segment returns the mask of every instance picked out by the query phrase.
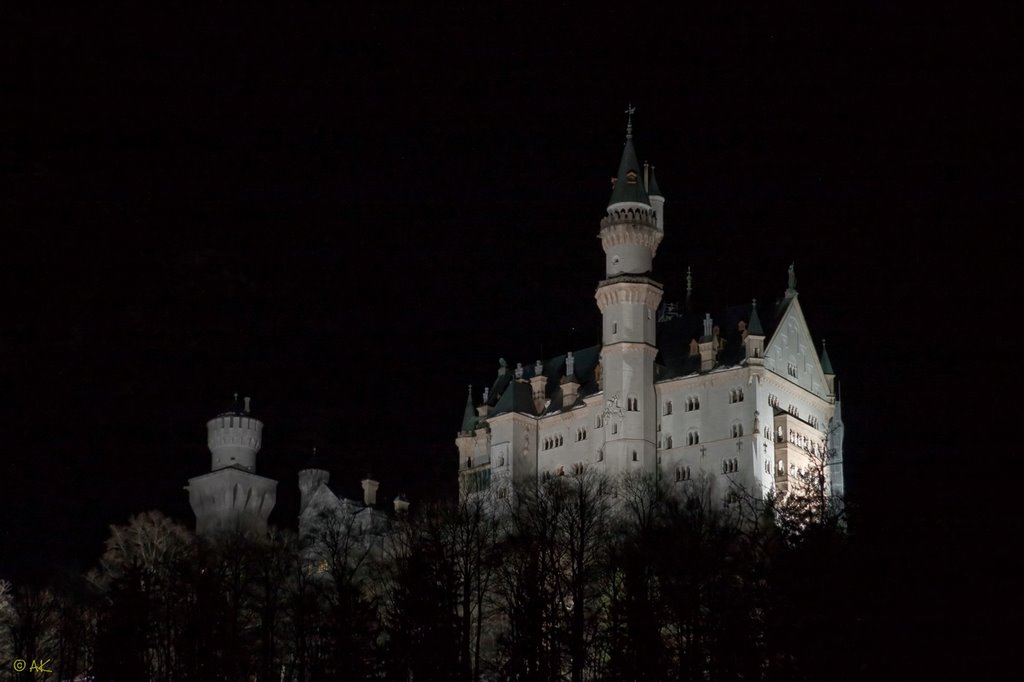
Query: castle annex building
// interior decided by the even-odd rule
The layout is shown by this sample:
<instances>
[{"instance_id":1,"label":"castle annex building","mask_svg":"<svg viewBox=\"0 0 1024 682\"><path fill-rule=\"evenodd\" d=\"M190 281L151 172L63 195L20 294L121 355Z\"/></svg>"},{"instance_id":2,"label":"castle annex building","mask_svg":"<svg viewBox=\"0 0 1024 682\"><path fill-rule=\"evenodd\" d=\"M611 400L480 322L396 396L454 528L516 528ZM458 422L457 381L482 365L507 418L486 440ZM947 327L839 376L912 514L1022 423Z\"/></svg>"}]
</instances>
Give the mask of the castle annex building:
<instances>
[{"instance_id":1,"label":"castle annex building","mask_svg":"<svg viewBox=\"0 0 1024 682\"><path fill-rule=\"evenodd\" d=\"M594 297L602 315L601 344L510 369L502 358L496 377L477 405L471 389L457 441L461 492L471 493L519 482L572 474L590 466L612 475L638 471L680 483L706 474L720 497L736 483L755 495L787 490L791 482L815 462L827 461L828 484L834 494L843 495L842 426L835 374L822 341L820 357L800 305L793 266L784 295L776 306L752 302L713 313L691 311L688 298L686 306L662 305L663 286L652 277L653 261L665 233L664 199L651 168L638 164L630 123L611 197L598 232L605 255L605 278L599 282Z\"/></svg>"}]
</instances>

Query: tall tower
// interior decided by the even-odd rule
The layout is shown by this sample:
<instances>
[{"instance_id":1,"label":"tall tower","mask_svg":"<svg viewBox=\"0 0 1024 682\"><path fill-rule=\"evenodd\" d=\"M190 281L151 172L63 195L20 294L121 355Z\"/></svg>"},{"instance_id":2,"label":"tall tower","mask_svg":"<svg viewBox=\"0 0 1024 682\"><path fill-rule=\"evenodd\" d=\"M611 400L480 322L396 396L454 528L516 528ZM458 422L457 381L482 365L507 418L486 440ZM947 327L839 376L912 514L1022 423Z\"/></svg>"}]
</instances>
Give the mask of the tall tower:
<instances>
[{"instance_id":1,"label":"tall tower","mask_svg":"<svg viewBox=\"0 0 1024 682\"><path fill-rule=\"evenodd\" d=\"M633 146L631 117L635 110L630 106L625 143L611 198L599 234L606 257L606 278L599 283L595 296L603 318L601 361L606 418L604 456L609 473L635 471L653 473L657 465L657 411L654 383L655 335L656 311L663 294L663 286L651 278L654 257L664 232L658 216L664 200L658 191L659 206L654 207L641 178L642 169Z\"/></svg>"},{"instance_id":2,"label":"tall tower","mask_svg":"<svg viewBox=\"0 0 1024 682\"><path fill-rule=\"evenodd\" d=\"M211 472L191 479L185 489L189 491L189 499L197 520L196 533L201 536L210 536L222 533L238 533L261 536L267 532L267 520L276 502L276 481L256 474L256 455L260 449L263 423L251 415L249 397L241 405L236 395L231 409L208 421L208 446L211 453Z\"/></svg>"}]
</instances>

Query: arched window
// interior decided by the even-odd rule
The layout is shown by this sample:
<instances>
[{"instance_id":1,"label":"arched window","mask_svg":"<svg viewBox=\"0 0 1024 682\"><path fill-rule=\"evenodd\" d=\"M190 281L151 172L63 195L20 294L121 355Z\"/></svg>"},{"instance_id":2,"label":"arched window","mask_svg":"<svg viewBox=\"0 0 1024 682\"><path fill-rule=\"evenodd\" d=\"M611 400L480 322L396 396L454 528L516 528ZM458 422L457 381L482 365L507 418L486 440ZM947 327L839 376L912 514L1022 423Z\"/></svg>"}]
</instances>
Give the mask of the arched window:
<instances>
[{"instance_id":1,"label":"arched window","mask_svg":"<svg viewBox=\"0 0 1024 682\"><path fill-rule=\"evenodd\" d=\"M638 456L636 450L632 451L632 461L636 462L637 460L638 462Z\"/></svg>"},{"instance_id":2,"label":"arched window","mask_svg":"<svg viewBox=\"0 0 1024 682\"><path fill-rule=\"evenodd\" d=\"M565 472L564 465L559 465L556 470L556 475L560 477L565 475Z\"/></svg>"},{"instance_id":3,"label":"arched window","mask_svg":"<svg viewBox=\"0 0 1024 682\"><path fill-rule=\"evenodd\" d=\"M627 399L627 411L638 411L638 397L630 395Z\"/></svg>"},{"instance_id":4,"label":"arched window","mask_svg":"<svg viewBox=\"0 0 1024 682\"><path fill-rule=\"evenodd\" d=\"M777 474L781 476L785 474L785 466L784 461L780 459L777 464Z\"/></svg>"},{"instance_id":5,"label":"arched window","mask_svg":"<svg viewBox=\"0 0 1024 682\"><path fill-rule=\"evenodd\" d=\"M466 466L467 468L471 468L472 466L472 458L470 457L468 457L466 461Z\"/></svg>"},{"instance_id":6,"label":"arched window","mask_svg":"<svg viewBox=\"0 0 1024 682\"><path fill-rule=\"evenodd\" d=\"M683 471L681 467L680 467L676 469L675 474L675 478L676 482L678 482L682 480L682 473Z\"/></svg>"},{"instance_id":7,"label":"arched window","mask_svg":"<svg viewBox=\"0 0 1024 682\"><path fill-rule=\"evenodd\" d=\"M613 423L612 426L612 434L617 434L618 432L618 427L617 423Z\"/></svg>"},{"instance_id":8,"label":"arched window","mask_svg":"<svg viewBox=\"0 0 1024 682\"><path fill-rule=\"evenodd\" d=\"M603 415L598 414L596 418L595 423L595 428L602 428L603 426Z\"/></svg>"},{"instance_id":9,"label":"arched window","mask_svg":"<svg viewBox=\"0 0 1024 682\"><path fill-rule=\"evenodd\" d=\"M668 400L665 404L664 409L664 415L671 415L672 413L672 402Z\"/></svg>"},{"instance_id":10,"label":"arched window","mask_svg":"<svg viewBox=\"0 0 1024 682\"><path fill-rule=\"evenodd\" d=\"M666 449L670 449L673 447L672 436L668 434L665 438L665 447Z\"/></svg>"}]
</instances>

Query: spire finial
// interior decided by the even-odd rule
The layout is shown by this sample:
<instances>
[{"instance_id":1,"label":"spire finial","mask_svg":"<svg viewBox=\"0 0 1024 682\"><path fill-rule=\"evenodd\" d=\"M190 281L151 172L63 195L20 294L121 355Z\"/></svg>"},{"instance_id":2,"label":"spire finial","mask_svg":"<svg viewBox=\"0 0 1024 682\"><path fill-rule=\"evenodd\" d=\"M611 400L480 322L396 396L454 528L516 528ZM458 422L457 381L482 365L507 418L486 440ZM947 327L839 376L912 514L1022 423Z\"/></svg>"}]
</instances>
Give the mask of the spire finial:
<instances>
[{"instance_id":1,"label":"spire finial","mask_svg":"<svg viewBox=\"0 0 1024 682\"><path fill-rule=\"evenodd\" d=\"M626 136L628 140L632 138L632 115L635 113L636 109L631 103L629 103L624 113L627 113L627 132Z\"/></svg>"},{"instance_id":2,"label":"spire finial","mask_svg":"<svg viewBox=\"0 0 1024 682\"><path fill-rule=\"evenodd\" d=\"M691 267L688 266L687 270L686 279L686 291L688 298L692 293L692 288L693 280Z\"/></svg>"},{"instance_id":3,"label":"spire finial","mask_svg":"<svg viewBox=\"0 0 1024 682\"><path fill-rule=\"evenodd\" d=\"M472 402L472 385L471 383L468 387L467 402L471 404Z\"/></svg>"},{"instance_id":4,"label":"spire finial","mask_svg":"<svg viewBox=\"0 0 1024 682\"><path fill-rule=\"evenodd\" d=\"M790 264L788 271L788 291L796 293L796 290L795 261Z\"/></svg>"}]
</instances>

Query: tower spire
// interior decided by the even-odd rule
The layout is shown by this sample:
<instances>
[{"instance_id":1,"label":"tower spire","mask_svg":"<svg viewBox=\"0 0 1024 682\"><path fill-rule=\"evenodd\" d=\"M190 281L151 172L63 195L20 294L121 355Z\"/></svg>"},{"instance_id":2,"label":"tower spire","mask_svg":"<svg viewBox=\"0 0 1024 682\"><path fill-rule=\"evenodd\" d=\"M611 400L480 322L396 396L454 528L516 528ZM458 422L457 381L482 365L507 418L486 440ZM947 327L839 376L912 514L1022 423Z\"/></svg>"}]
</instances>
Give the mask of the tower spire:
<instances>
[{"instance_id":1,"label":"tower spire","mask_svg":"<svg viewBox=\"0 0 1024 682\"><path fill-rule=\"evenodd\" d=\"M616 204L624 203L640 204L644 206L651 206L647 191L642 182L642 167L638 160L632 141L632 116L636 109L630 104L626 110L628 116L626 138L617 175L614 181L613 192L608 204L609 208Z\"/></svg>"}]
</instances>

